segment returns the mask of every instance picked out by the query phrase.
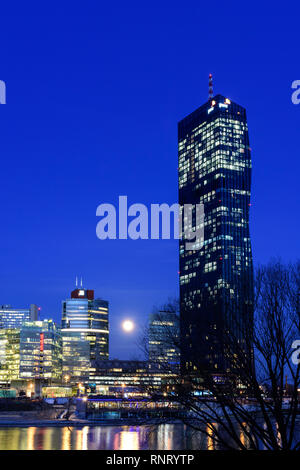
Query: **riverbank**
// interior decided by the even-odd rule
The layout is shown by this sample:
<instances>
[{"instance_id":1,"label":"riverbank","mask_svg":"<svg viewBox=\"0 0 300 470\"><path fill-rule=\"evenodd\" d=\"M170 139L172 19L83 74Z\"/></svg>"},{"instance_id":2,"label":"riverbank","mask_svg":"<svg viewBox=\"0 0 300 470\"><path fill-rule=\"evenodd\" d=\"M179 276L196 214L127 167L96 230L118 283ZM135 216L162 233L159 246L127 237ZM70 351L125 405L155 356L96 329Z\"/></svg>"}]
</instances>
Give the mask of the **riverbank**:
<instances>
[{"instance_id":1,"label":"riverbank","mask_svg":"<svg viewBox=\"0 0 300 470\"><path fill-rule=\"evenodd\" d=\"M35 417L33 418L28 416L26 417L7 413L7 415L0 415L0 427L53 427L80 427L87 426L91 427L106 426L123 426L158 425L162 423L162 421L157 419L138 419L137 417L122 419L106 419L90 420L73 418L68 420L64 419L47 419ZM163 420L163 424L180 424L181 422L175 419L167 420Z\"/></svg>"},{"instance_id":2,"label":"riverbank","mask_svg":"<svg viewBox=\"0 0 300 470\"><path fill-rule=\"evenodd\" d=\"M89 421L81 420L76 420L72 421L68 420L28 420L10 419L4 420L6 419L0 419L0 428L3 427L66 427L64 426L73 427L82 427L87 425L92 427L92 425ZM102 423L97 423L100 424L102 425Z\"/></svg>"}]
</instances>

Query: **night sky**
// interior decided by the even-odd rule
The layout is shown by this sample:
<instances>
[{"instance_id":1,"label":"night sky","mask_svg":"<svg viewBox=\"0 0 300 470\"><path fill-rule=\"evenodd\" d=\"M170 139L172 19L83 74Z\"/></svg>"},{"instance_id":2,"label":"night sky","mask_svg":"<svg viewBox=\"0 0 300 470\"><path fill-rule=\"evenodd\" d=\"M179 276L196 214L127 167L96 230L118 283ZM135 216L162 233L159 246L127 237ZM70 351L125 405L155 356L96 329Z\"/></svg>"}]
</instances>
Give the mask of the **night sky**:
<instances>
[{"instance_id":1,"label":"night sky","mask_svg":"<svg viewBox=\"0 0 300 470\"><path fill-rule=\"evenodd\" d=\"M119 195L127 195L129 203L177 203L177 122L207 100L209 72L214 74L214 92L224 94L247 109L253 168L251 223L254 263L266 262L273 256L280 256L284 261L295 260L299 255L299 140L300 106L291 103L292 81L300 79L299 60L299 4L290 2L279 10L273 2L219 2L179 1L161 2L105 2L90 2L55 4L24 4L9 11L1 8L1 48L0 77L7 85L7 104L0 106L1 179L0 284L0 304L8 303L20 308L34 302L42 307L42 317L61 321L61 302L74 287L76 275L83 276L84 286L110 302L111 357L134 358L139 354L135 343L138 333L126 336L120 329L122 318L133 318L141 328L154 304L159 304L178 292L178 250L176 241L101 241L96 238L96 207L103 202L117 204Z\"/></svg>"}]
</instances>

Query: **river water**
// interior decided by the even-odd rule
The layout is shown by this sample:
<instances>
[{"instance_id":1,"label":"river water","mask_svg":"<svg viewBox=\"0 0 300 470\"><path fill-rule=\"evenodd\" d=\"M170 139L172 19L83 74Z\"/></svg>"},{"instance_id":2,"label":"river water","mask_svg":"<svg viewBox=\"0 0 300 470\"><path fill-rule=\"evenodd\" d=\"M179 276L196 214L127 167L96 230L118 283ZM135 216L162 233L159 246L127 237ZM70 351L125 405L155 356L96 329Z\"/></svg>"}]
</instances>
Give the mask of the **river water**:
<instances>
[{"instance_id":1,"label":"river water","mask_svg":"<svg viewBox=\"0 0 300 470\"><path fill-rule=\"evenodd\" d=\"M81 428L57 427L7 427L0 428L0 450L137 450L141 449L150 450L177 450L212 449L212 443L209 438L204 437L180 424L164 424L155 426L85 426Z\"/></svg>"}]
</instances>

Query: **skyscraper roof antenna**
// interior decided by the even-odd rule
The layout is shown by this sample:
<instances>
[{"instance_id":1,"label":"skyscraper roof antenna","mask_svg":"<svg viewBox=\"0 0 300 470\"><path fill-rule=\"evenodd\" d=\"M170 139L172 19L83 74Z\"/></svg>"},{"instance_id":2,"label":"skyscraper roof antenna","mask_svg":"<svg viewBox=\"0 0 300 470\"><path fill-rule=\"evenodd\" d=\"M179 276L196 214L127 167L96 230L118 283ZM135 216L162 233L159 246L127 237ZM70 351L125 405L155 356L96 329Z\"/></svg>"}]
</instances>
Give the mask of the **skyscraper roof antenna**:
<instances>
[{"instance_id":1,"label":"skyscraper roof antenna","mask_svg":"<svg viewBox=\"0 0 300 470\"><path fill-rule=\"evenodd\" d=\"M81 276L81 288L83 285L83 281Z\"/></svg>"},{"instance_id":2,"label":"skyscraper roof antenna","mask_svg":"<svg viewBox=\"0 0 300 470\"><path fill-rule=\"evenodd\" d=\"M76 281L75 282L77 288L78 286L78 277L76 275Z\"/></svg>"},{"instance_id":3,"label":"skyscraper roof antenna","mask_svg":"<svg viewBox=\"0 0 300 470\"><path fill-rule=\"evenodd\" d=\"M209 99L210 101L213 97L213 80L211 72L209 75Z\"/></svg>"}]
</instances>

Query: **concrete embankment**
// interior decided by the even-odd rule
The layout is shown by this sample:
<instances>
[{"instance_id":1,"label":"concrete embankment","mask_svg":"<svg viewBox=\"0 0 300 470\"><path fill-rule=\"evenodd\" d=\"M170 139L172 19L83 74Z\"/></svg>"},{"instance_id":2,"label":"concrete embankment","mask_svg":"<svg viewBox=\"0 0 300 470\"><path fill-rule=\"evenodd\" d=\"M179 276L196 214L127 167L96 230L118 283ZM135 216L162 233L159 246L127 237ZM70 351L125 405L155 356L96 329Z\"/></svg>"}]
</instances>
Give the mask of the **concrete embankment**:
<instances>
[{"instance_id":1,"label":"concrete embankment","mask_svg":"<svg viewBox=\"0 0 300 470\"><path fill-rule=\"evenodd\" d=\"M172 424L176 424L181 421L174 419L167 420L165 419L162 420L158 419L140 419L136 417L119 419L97 419L93 420L79 419L74 416L70 419L48 419L44 416L33 416L32 413L20 414L12 412L5 413L0 413L0 428L3 427L66 427L101 426L121 426L156 425L164 423Z\"/></svg>"}]
</instances>

